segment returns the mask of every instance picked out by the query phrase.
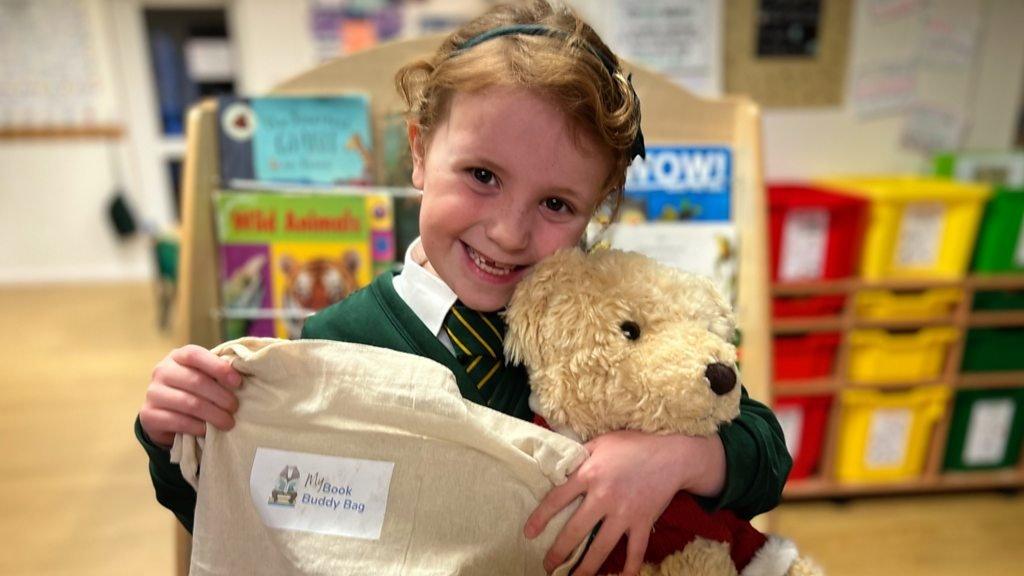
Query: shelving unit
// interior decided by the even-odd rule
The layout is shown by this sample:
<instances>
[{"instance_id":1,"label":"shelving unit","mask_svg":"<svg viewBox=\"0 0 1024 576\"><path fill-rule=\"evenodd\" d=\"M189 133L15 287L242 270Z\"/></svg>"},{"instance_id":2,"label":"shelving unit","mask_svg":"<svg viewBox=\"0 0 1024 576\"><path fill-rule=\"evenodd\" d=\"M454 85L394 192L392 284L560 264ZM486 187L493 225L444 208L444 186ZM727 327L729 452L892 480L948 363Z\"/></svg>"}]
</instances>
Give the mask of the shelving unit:
<instances>
[{"instance_id":1,"label":"shelving unit","mask_svg":"<svg viewBox=\"0 0 1024 576\"><path fill-rule=\"evenodd\" d=\"M960 369L969 328L986 327L1024 327L1024 310L973 310L975 294L982 291L997 290L1024 290L1024 274L1013 275L973 275L961 280L880 281L868 282L857 279L777 284L772 287L772 296L800 296L845 295L844 309L840 315L826 317L773 319L771 331L775 336L821 332L839 332L841 337L833 372L829 377L807 380L773 380L772 387L774 397L834 395L817 472L811 477L790 481L783 495L788 499L799 499L991 489L1024 489L1024 453L1014 468L971 472L942 470L957 391L975 389L1024 388L1024 371L978 372L961 373ZM917 478L892 482L839 482L835 476L842 407L838 397L841 391L849 389L902 390L947 384L953 393L931 434L923 473ZM957 338L948 350L941 376L934 381L897 384L851 383L847 377L850 353L849 336L853 329L874 328L900 330L949 326L956 330ZM951 313L943 317L914 320L881 321L860 319L856 314L856 296L865 290L925 290L935 288L956 288L962 291L962 297ZM1024 341L1020 349L1024 355Z\"/></svg>"}]
</instances>

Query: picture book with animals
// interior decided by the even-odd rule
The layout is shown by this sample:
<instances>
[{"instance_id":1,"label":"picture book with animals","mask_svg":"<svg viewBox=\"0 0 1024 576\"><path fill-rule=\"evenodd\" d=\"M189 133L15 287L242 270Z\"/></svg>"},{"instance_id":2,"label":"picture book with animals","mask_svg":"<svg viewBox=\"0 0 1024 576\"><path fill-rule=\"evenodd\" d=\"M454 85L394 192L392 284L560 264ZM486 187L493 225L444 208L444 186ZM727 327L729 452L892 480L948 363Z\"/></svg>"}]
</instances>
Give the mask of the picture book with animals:
<instances>
[{"instance_id":1,"label":"picture book with animals","mask_svg":"<svg viewBox=\"0 0 1024 576\"><path fill-rule=\"evenodd\" d=\"M233 180L256 180L264 182L337 185L358 184L372 184L374 160L371 123L368 98L360 95L301 97L274 96L254 98L222 97L218 102L218 119L221 183L229 188Z\"/></svg>"},{"instance_id":2,"label":"picture book with animals","mask_svg":"<svg viewBox=\"0 0 1024 576\"><path fill-rule=\"evenodd\" d=\"M215 197L216 222L220 252L220 276L226 339L232 339L247 335L298 339L305 319L310 314L343 299L354 291L368 284L376 274L389 268L395 260L394 221L391 196L352 189L350 193L286 193L255 191L220 191Z\"/></svg>"}]
</instances>

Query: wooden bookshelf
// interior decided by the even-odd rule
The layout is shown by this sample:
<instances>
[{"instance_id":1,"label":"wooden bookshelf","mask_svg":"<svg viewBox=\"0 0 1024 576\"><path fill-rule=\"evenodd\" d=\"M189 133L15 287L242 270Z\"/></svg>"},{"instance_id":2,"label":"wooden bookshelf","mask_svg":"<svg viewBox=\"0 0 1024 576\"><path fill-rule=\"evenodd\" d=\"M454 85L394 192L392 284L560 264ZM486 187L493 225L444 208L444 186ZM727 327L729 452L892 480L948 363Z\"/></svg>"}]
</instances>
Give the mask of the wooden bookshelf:
<instances>
[{"instance_id":1,"label":"wooden bookshelf","mask_svg":"<svg viewBox=\"0 0 1024 576\"><path fill-rule=\"evenodd\" d=\"M824 435L818 469L811 477L790 481L783 496L791 500L974 490L1016 490L1024 488L1024 449L1015 467L991 471L943 471L944 460L957 390L1024 388L1024 370L980 372L960 372L968 329L973 328L1024 327L1024 310L972 310L977 292L995 290L1024 291L1024 275L983 275L977 274L958 280L938 279L867 281L852 278L829 281L774 284L771 290L773 297L808 297L832 295L846 296L842 312L833 316L778 318L771 319L771 333L776 336L828 332L841 334L832 376L803 380L774 380L772 386L773 396L779 398L830 395L834 397ZM923 473L914 479L886 482L849 482L837 480L835 476L842 412L839 396L843 390L866 389L900 391L935 385L948 386L953 393L930 435ZM856 329L912 330L930 327L953 327L958 337L948 348L943 370L938 378L931 382L876 383L850 382L847 377L850 351L849 333ZM922 291L937 288L955 288L963 292L951 312L939 317L892 320L873 320L858 318L856 312L856 295L869 290Z\"/></svg>"}]
</instances>

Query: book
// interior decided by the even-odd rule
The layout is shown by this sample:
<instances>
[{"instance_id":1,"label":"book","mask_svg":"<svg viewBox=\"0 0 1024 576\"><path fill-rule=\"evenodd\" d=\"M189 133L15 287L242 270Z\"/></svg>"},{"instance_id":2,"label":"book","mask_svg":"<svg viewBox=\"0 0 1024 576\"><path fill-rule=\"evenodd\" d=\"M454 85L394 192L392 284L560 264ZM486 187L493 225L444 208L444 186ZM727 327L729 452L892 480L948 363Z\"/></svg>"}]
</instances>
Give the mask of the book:
<instances>
[{"instance_id":1,"label":"book","mask_svg":"<svg viewBox=\"0 0 1024 576\"><path fill-rule=\"evenodd\" d=\"M220 280L226 339L232 339L247 335L298 339L306 316L337 302L370 283L373 277L391 267L395 258L394 221L391 196L352 189L348 192L314 193L222 190L214 196L220 259Z\"/></svg>"},{"instance_id":2,"label":"book","mask_svg":"<svg viewBox=\"0 0 1024 576\"><path fill-rule=\"evenodd\" d=\"M647 147L645 159L635 159L628 169L625 186L625 199L620 214L620 221L627 223L663 221L729 221L731 217L732 165L732 153L729 148L721 146L655 145Z\"/></svg>"},{"instance_id":3,"label":"book","mask_svg":"<svg viewBox=\"0 0 1024 576\"><path fill-rule=\"evenodd\" d=\"M229 188L233 180L257 180L261 182L339 185L372 183L374 164L370 115L368 98L358 95L319 97L286 97L280 96L253 98L222 97L218 103L221 184Z\"/></svg>"},{"instance_id":4,"label":"book","mask_svg":"<svg viewBox=\"0 0 1024 576\"><path fill-rule=\"evenodd\" d=\"M732 216L732 192L734 188L732 150L726 146L676 144L647 146L646 159L635 159L627 171L624 197L616 223L609 222L609 214L604 213L588 226L588 245L606 244L614 248L642 253L667 265L712 279L723 295L735 305L737 295L739 234Z\"/></svg>"}]
</instances>

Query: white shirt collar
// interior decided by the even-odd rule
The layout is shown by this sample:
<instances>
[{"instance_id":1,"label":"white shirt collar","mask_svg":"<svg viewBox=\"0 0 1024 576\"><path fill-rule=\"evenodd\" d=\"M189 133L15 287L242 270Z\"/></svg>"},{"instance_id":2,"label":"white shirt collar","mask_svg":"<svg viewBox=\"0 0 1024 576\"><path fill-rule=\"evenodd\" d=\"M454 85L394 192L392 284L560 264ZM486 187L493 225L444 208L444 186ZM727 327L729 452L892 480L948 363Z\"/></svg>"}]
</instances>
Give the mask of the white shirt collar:
<instances>
[{"instance_id":1,"label":"white shirt collar","mask_svg":"<svg viewBox=\"0 0 1024 576\"><path fill-rule=\"evenodd\" d=\"M437 336L441 333L444 321L450 309L457 299L457 295L438 277L425 268L427 261L420 239L416 238L407 249L401 274L394 277L393 284L395 291L431 332Z\"/></svg>"}]
</instances>

